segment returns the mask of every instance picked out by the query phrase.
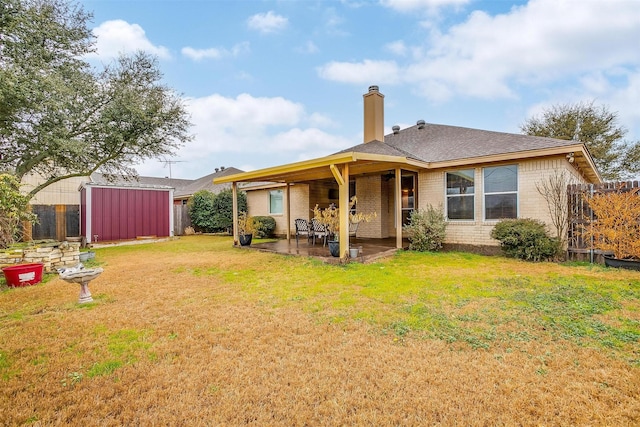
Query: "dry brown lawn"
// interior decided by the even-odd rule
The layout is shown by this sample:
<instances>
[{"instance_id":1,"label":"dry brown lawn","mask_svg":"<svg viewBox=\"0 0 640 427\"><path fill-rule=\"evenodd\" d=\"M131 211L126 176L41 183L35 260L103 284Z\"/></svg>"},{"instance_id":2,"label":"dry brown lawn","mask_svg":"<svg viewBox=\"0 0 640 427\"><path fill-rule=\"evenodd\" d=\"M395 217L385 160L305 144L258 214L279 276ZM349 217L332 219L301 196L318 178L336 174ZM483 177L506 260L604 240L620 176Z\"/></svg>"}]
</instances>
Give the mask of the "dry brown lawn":
<instances>
[{"instance_id":1,"label":"dry brown lawn","mask_svg":"<svg viewBox=\"0 0 640 427\"><path fill-rule=\"evenodd\" d=\"M515 348L497 343L487 350L432 340L386 334L368 323L355 321L332 323L294 304L275 305L246 295L240 288L213 275L193 274L194 269L251 261L257 269L279 256L238 251L192 253L187 251L153 253L153 257L136 256L134 251L105 251L97 253L106 271L89 286L97 302L84 307L76 304L79 289L56 278L40 285L0 293L0 422L4 425L92 425L103 426L136 425L381 425L493 426L502 425L569 426L599 425L613 426L640 425L640 368L602 352L565 342L532 340Z\"/></svg>"}]
</instances>

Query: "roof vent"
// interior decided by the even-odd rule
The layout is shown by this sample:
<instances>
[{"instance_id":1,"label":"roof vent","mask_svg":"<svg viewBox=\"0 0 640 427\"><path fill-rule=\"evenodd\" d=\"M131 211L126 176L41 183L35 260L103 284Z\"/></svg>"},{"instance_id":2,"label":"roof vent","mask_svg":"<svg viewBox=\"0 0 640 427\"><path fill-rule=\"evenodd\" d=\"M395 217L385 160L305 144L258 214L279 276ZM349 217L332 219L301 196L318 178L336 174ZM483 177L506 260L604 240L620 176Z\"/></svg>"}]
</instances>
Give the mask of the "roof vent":
<instances>
[{"instance_id":1,"label":"roof vent","mask_svg":"<svg viewBox=\"0 0 640 427\"><path fill-rule=\"evenodd\" d=\"M392 128L393 134L398 134L400 130L400 126L396 125L395 124Z\"/></svg>"},{"instance_id":2,"label":"roof vent","mask_svg":"<svg viewBox=\"0 0 640 427\"><path fill-rule=\"evenodd\" d=\"M221 166L220 169L220 171L224 171L225 170L225 166Z\"/></svg>"},{"instance_id":3,"label":"roof vent","mask_svg":"<svg viewBox=\"0 0 640 427\"><path fill-rule=\"evenodd\" d=\"M418 119L417 124L418 129L422 129L424 128L426 123L425 122L424 120L419 120Z\"/></svg>"},{"instance_id":4,"label":"roof vent","mask_svg":"<svg viewBox=\"0 0 640 427\"><path fill-rule=\"evenodd\" d=\"M376 85L372 85L370 86L369 87L369 92L377 92L379 91L379 87Z\"/></svg>"},{"instance_id":5,"label":"roof vent","mask_svg":"<svg viewBox=\"0 0 640 427\"><path fill-rule=\"evenodd\" d=\"M215 173L219 172L219 168L216 167L214 170L215 170Z\"/></svg>"}]
</instances>

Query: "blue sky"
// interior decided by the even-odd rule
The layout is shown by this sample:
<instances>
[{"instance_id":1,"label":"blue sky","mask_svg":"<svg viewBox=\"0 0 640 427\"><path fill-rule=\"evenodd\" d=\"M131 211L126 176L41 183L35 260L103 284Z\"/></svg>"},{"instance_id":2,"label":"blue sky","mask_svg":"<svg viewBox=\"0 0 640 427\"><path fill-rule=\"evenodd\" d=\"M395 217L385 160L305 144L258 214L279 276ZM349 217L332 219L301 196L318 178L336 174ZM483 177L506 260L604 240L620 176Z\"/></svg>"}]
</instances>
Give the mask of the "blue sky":
<instances>
[{"instance_id":1,"label":"blue sky","mask_svg":"<svg viewBox=\"0 0 640 427\"><path fill-rule=\"evenodd\" d=\"M619 113L620 124L628 130L627 140L640 140L640 0L532 0L528 1L432 0L255 1L159 0L80 0L80 4L95 16L92 23L98 52L90 60L95 63L109 63L118 53L144 50L156 55L166 83L183 96L192 119L194 139L172 157L171 175L175 178L196 178L213 172L215 167L233 166L247 171L327 155L362 142L362 97L370 85L378 85L385 98L385 129L388 134L393 125L411 126L422 118L425 122L517 133L522 122L553 104L596 101ZM140 175L169 176L169 167L156 159L137 166Z\"/></svg>"}]
</instances>

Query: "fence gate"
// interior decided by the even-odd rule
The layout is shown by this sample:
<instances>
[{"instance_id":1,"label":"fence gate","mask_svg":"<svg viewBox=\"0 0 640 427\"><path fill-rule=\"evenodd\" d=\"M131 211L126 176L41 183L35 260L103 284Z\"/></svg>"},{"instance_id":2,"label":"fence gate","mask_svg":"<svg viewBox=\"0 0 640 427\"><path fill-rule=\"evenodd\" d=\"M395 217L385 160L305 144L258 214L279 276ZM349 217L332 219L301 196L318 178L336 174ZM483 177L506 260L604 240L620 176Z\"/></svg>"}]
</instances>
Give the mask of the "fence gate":
<instances>
[{"instance_id":1,"label":"fence gate","mask_svg":"<svg viewBox=\"0 0 640 427\"><path fill-rule=\"evenodd\" d=\"M173 205L174 213L174 235L176 236L184 234L184 228L191 226L191 222L190 217L188 213L188 206L181 204L179 205Z\"/></svg>"},{"instance_id":2,"label":"fence gate","mask_svg":"<svg viewBox=\"0 0 640 427\"><path fill-rule=\"evenodd\" d=\"M31 225L31 239L36 240L51 239L60 241L64 241L67 236L79 236L80 231L79 210L79 205L32 205L30 210L38 216L38 222Z\"/></svg>"}]
</instances>

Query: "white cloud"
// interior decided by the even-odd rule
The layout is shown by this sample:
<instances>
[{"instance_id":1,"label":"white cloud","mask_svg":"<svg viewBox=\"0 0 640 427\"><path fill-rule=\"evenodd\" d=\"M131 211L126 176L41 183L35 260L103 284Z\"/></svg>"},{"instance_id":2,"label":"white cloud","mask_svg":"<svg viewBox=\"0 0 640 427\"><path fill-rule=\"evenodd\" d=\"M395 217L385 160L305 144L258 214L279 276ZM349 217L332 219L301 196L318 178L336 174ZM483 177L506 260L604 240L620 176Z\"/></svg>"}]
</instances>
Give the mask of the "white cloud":
<instances>
[{"instance_id":1,"label":"white cloud","mask_svg":"<svg viewBox=\"0 0 640 427\"><path fill-rule=\"evenodd\" d=\"M222 58L224 54L222 50L217 48L199 49L192 48L187 46L181 49L181 53L185 56L196 61L199 61L203 59L218 59Z\"/></svg>"},{"instance_id":2,"label":"white cloud","mask_svg":"<svg viewBox=\"0 0 640 427\"><path fill-rule=\"evenodd\" d=\"M582 85L581 90L572 96L576 103L581 100L593 100L598 104L603 104L608 106L610 110L618 113L620 123L626 123L631 125L630 134L631 139L637 139L640 134L640 109L637 108L640 103L640 67L632 70L620 69L615 69L608 72L601 72L593 73L583 77L580 81Z\"/></svg>"},{"instance_id":3,"label":"white cloud","mask_svg":"<svg viewBox=\"0 0 640 427\"><path fill-rule=\"evenodd\" d=\"M194 140L188 143L178 154L177 158L185 162L174 165L174 177L197 176L196 167L201 175L209 173L212 168L235 158L233 166L246 170L254 169L256 164L265 167L282 163L282 153L286 153L287 158L300 160L327 155L353 145L354 141L327 133L321 127L333 125L330 119L319 113L306 114L303 105L280 97L267 98L241 94L234 98L215 94L206 97L189 99L186 101L193 125ZM156 162L149 162L149 166L157 170L161 166ZM140 168L141 173L149 173L150 169Z\"/></svg>"},{"instance_id":4,"label":"white cloud","mask_svg":"<svg viewBox=\"0 0 640 427\"><path fill-rule=\"evenodd\" d=\"M331 127L335 125L335 123L328 117L319 113L311 113L313 114L309 115L308 120L311 126L318 127Z\"/></svg>"},{"instance_id":5,"label":"white cloud","mask_svg":"<svg viewBox=\"0 0 640 427\"><path fill-rule=\"evenodd\" d=\"M636 2L621 1L599 2L559 2L555 0L533 0L525 6L513 9L507 14L491 16L483 12L474 12L467 21L450 29L448 33L433 38L433 43L425 59L408 67L408 80L413 82L432 81L449 86L452 91L467 95L490 98L512 96L511 84L518 83L533 85L571 75L599 70L626 63L639 63L640 59L635 40L640 39L640 10Z\"/></svg>"},{"instance_id":6,"label":"white cloud","mask_svg":"<svg viewBox=\"0 0 640 427\"><path fill-rule=\"evenodd\" d=\"M403 41L399 40L394 42L388 43L384 46L385 50L386 50L395 55L400 56L405 56L409 50Z\"/></svg>"},{"instance_id":7,"label":"white cloud","mask_svg":"<svg viewBox=\"0 0 640 427\"><path fill-rule=\"evenodd\" d=\"M490 99L516 97L515 85L535 87L539 84L590 75L617 67L632 68L640 67L640 59L637 43L640 38L640 2L624 0L571 2L551 0L532 0L525 5L513 8L507 13L493 16L481 11L472 12L467 20L442 32L433 28L429 29L427 41L421 50L415 47L408 48L413 54L409 62L399 63L368 58L358 62L331 62L319 68L319 76L329 80L361 84L376 80L382 83L404 82L410 84L432 100L442 101L454 96L473 97ZM415 1L403 2L386 1L384 5L408 8L419 4L435 4ZM385 47L395 54L403 51L403 45L393 41ZM603 75L599 78L611 79L611 75ZM591 84L604 84L593 80Z\"/></svg>"},{"instance_id":8,"label":"white cloud","mask_svg":"<svg viewBox=\"0 0 640 427\"><path fill-rule=\"evenodd\" d=\"M400 72L399 68L394 61L381 61L365 60L359 63L337 62L331 62L317 69L320 78L347 83L368 84L373 81L379 84L393 84L398 82L400 78L399 76Z\"/></svg>"},{"instance_id":9,"label":"white cloud","mask_svg":"<svg viewBox=\"0 0 640 427\"><path fill-rule=\"evenodd\" d=\"M311 41L307 41L303 46L296 49L296 51L305 54L313 54L318 52L319 50L316 44Z\"/></svg>"},{"instance_id":10,"label":"white cloud","mask_svg":"<svg viewBox=\"0 0 640 427\"><path fill-rule=\"evenodd\" d=\"M345 21L343 17L337 12L335 8L329 7L323 12L324 30L326 33L332 36L343 37L348 36L349 32L343 28Z\"/></svg>"},{"instance_id":11,"label":"white cloud","mask_svg":"<svg viewBox=\"0 0 640 427\"><path fill-rule=\"evenodd\" d=\"M224 48L216 48L198 49L187 46L187 47L182 48L181 53L185 56L193 60L198 61L205 59L221 59L225 57L236 57L242 54L250 51L249 42L244 42L235 45L230 51Z\"/></svg>"},{"instance_id":12,"label":"white cloud","mask_svg":"<svg viewBox=\"0 0 640 427\"><path fill-rule=\"evenodd\" d=\"M116 57L123 53L126 54L141 50L155 55L163 59L169 59L171 55L168 49L163 46L156 46L148 39L144 30L139 24L131 24L123 20L112 20L110 21L105 21L92 31L97 38L96 44L97 52L93 55L105 59L111 59Z\"/></svg>"},{"instance_id":13,"label":"white cloud","mask_svg":"<svg viewBox=\"0 0 640 427\"><path fill-rule=\"evenodd\" d=\"M409 12L422 9L426 9L431 10L450 6L454 6L458 7L467 4L471 0L380 0L380 3L384 6L388 7L401 12Z\"/></svg>"},{"instance_id":14,"label":"white cloud","mask_svg":"<svg viewBox=\"0 0 640 427\"><path fill-rule=\"evenodd\" d=\"M348 141L344 138L338 137L328 134L317 128L303 129L295 128L274 136L273 140L269 148L280 151L297 151L306 155L309 150L317 152L322 152L326 155L338 151L345 146L353 145L353 143Z\"/></svg>"},{"instance_id":15,"label":"white cloud","mask_svg":"<svg viewBox=\"0 0 640 427\"><path fill-rule=\"evenodd\" d=\"M247 20L247 24L250 29L256 30L262 33L271 33L280 31L286 28L288 24L288 19L280 15L275 14L272 10L266 13L260 13L253 15Z\"/></svg>"}]
</instances>

